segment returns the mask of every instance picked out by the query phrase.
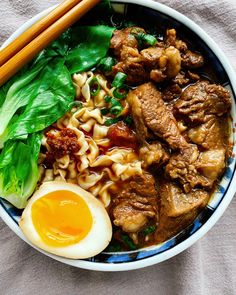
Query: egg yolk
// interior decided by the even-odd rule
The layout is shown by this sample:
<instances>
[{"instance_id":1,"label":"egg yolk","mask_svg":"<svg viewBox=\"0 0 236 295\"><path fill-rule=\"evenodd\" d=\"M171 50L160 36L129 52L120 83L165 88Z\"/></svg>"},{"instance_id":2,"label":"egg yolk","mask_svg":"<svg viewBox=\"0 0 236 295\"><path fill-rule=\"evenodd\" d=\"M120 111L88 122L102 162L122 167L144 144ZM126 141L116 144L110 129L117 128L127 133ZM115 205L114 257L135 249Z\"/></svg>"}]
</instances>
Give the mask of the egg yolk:
<instances>
[{"instance_id":1,"label":"egg yolk","mask_svg":"<svg viewBox=\"0 0 236 295\"><path fill-rule=\"evenodd\" d=\"M59 191L50 192L33 203L31 214L32 220L35 228L42 240L49 246L59 247L68 246L79 242L88 234L92 226L93 221L91 213L85 201L77 194L73 192L65 190L57 190Z\"/></svg>"}]
</instances>

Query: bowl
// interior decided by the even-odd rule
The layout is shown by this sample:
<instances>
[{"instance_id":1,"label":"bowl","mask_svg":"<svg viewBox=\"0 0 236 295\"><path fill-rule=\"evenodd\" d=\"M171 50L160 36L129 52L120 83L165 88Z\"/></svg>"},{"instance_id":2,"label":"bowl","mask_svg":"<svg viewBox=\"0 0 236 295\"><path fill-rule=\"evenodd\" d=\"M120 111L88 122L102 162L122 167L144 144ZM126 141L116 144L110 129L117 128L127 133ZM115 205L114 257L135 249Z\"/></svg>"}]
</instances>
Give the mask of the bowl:
<instances>
[{"instance_id":1,"label":"bowl","mask_svg":"<svg viewBox=\"0 0 236 295\"><path fill-rule=\"evenodd\" d=\"M191 225L169 240L164 243L134 251L115 253L102 253L95 257L82 260L73 260L59 257L48 253L42 250L37 248L26 240L18 225L18 221L22 212L14 208L2 199L0 199L0 215L4 222L23 240L42 253L54 259L73 266L86 269L104 271L121 271L141 268L162 262L180 253L192 245L199 239L208 232L219 219L226 209L233 197L236 191L235 183L236 179L235 166L236 162L235 157L229 157L225 172L215 192L211 198L208 204ZM115 10L141 23L157 23L161 26L166 27L174 27L190 42L194 44L193 47L201 48L201 52L207 57L215 74L215 78L216 82L224 86L231 92L232 98L232 104L231 113L232 119L230 140L233 144L233 155L236 154L235 135L233 131L236 124L236 113L235 108L236 94L236 76L232 68L224 54L217 45L201 28L188 18L176 11L162 4L148 0L116 0L112 2ZM5 46L36 22L44 16L55 7L51 7L31 19L19 28L2 46Z\"/></svg>"}]
</instances>

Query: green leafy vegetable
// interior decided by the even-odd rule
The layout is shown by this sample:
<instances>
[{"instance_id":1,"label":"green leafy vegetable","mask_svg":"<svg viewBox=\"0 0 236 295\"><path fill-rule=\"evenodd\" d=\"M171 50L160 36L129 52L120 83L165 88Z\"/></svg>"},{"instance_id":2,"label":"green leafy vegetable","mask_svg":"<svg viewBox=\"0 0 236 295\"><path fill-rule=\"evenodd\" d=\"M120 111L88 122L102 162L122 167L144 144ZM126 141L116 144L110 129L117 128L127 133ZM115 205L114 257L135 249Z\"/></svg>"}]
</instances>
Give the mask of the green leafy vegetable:
<instances>
[{"instance_id":1,"label":"green leafy vegetable","mask_svg":"<svg viewBox=\"0 0 236 295\"><path fill-rule=\"evenodd\" d=\"M0 148L3 148L0 157L0 195L18 208L24 208L28 198L35 189L38 179L38 173L37 158L39 153L40 141L37 132L43 130L65 114L74 105L73 100L75 96L75 91L72 80L71 75L76 72L85 71L95 66L107 53L114 28L102 25L96 26L85 26L72 28L68 30L58 39L45 49L30 63L2 87L0 89Z\"/></svg>"},{"instance_id":2,"label":"green leafy vegetable","mask_svg":"<svg viewBox=\"0 0 236 295\"><path fill-rule=\"evenodd\" d=\"M28 92L28 103L23 112L11 121L5 133L2 137L0 135L0 141L3 142L8 139L21 138L21 136L36 132L44 129L50 125L63 115L70 107L75 95L75 90L69 73L62 58L56 58L47 64L37 77L25 90L25 96ZM12 101L16 96L11 97L9 93L2 108L6 108L5 103L10 108L13 103ZM5 113L1 113L0 120L5 117Z\"/></svg>"},{"instance_id":3,"label":"green leafy vegetable","mask_svg":"<svg viewBox=\"0 0 236 295\"><path fill-rule=\"evenodd\" d=\"M41 135L36 133L37 134L30 135L26 141L8 141L4 147L0 156L0 195L11 203L18 208L23 208L26 206L27 200L33 192L37 183L39 176L37 161L41 142Z\"/></svg>"},{"instance_id":4,"label":"green leafy vegetable","mask_svg":"<svg viewBox=\"0 0 236 295\"><path fill-rule=\"evenodd\" d=\"M2 137L5 137L6 129L9 123L16 112L21 108L27 105L30 101L36 94L38 85L36 86L34 80L47 63L49 59L45 59L39 61L32 69L28 69L28 71L18 77L14 83L9 87L7 92L3 103L0 109L0 147L3 147L3 142ZM4 86L1 89L1 96L4 96L5 89Z\"/></svg>"},{"instance_id":5,"label":"green leafy vegetable","mask_svg":"<svg viewBox=\"0 0 236 295\"><path fill-rule=\"evenodd\" d=\"M92 68L94 66L104 57L105 57L109 48L111 36L115 28L110 27L102 25L96 26L82 26L73 28L72 35L72 44L71 48L67 53L66 60L66 64L71 74L78 72L85 71Z\"/></svg>"}]
</instances>

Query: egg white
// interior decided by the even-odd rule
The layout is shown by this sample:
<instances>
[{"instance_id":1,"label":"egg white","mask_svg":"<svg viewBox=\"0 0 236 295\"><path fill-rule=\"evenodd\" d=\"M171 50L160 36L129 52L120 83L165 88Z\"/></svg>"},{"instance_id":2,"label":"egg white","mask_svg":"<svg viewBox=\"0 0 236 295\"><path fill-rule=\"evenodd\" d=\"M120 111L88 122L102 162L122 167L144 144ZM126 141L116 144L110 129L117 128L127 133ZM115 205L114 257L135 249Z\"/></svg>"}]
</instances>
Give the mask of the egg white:
<instances>
[{"instance_id":1,"label":"egg white","mask_svg":"<svg viewBox=\"0 0 236 295\"><path fill-rule=\"evenodd\" d=\"M82 259L92 257L103 251L108 245L112 236L112 225L108 214L102 203L91 194L77 185L63 182L54 181L43 183L37 191L32 196L22 214L19 225L24 234L29 241L36 246L50 253L67 258L78 259ZM41 238L34 226L31 216L31 209L34 202L40 198L51 192L57 191L58 190L67 190L75 193L85 201L91 213L93 222L89 233L80 241L72 245L60 247L54 247L46 244Z\"/></svg>"}]
</instances>

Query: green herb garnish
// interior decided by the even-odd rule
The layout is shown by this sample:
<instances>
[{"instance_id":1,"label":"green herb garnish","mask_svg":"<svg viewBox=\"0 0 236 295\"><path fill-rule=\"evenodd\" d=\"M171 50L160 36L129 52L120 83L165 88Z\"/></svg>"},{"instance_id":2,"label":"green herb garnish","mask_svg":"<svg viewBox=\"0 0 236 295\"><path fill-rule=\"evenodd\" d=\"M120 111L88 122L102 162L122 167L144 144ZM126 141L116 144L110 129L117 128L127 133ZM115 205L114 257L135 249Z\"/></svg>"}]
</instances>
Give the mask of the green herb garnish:
<instances>
[{"instance_id":1,"label":"green herb garnish","mask_svg":"<svg viewBox=\"0 0 236 295\"><path fill-rule=\"evenodd\" d=\"M102 110L101 108L101 113L102 115L106 115L110 112L109 109L105 108L103 108Z\"/></svg>"},{"instance_id":2,"label":"green herb garnish","mask_svg":"<svg viewBox=\"0 0 236 295\"><path fill-rule=\"evenodd\" d=\"M115 65L116 61L114 58L110 57L104 57L106 58L102 58L98 65L98 67L102 72L107 73L111 72L112 70L112 66Z\"/></svg>"},{"instance_id":3,"label":"green herb garnish","mask_svg":"<svg viewBox=\"0 0 236 295\"><path fill-rule=\"evenodd\" d=\"M157 226L153 225L151 226L150 226L144 229L142 232L145 236L151 234L151 233L155 232L156 228L156 227Z\"/></svg>"},{"instance_id":4,"label":"green herb garnish","mask_svg":"<svg viewBox=\"0 0 236 295\"><path fill-rule=\"evenodd\" d=\"M121 246L118 244L110 244L105 251L110 252L117 252L121 251Z\"/></svg>"},{"instance_id":5,"label":"green herb garnish","mask_svg":"<svg viewBox=\"0 0 236 295\"><path fill-rule=\"evenodd\" d=\"M114 97L118 99L122 99L126 98L127 95L129 90L127 86L126 85L122 85L124 86L118 87L115 89L114 89L113 93Z\"/></svg>"},{"instance_id":6,"label":"green herb garnish","mask_svg":"<svg viewBox=\"0 0 236 295\"><path fill-rule=\"evenodd\" d=\"M116 105L112 107L111 106L110 113L112 114L116 116L117 116L122 112L123 108L121 104L120 105Z\"/></svg>"},{"instance_id":7,"label":"green herb garnish","mask_svg":"<svg viewBox=\"0 0 236 295\"><path fill-rule=\"evenodd\" d=\"M134 35L138 42L140 46L144 44L147 44L153 46L157 43L157 40L155 36L149 34L141 33L136 33L138 34L134 34Z\"/></svg>"},{"instance_id":8,"label":"green herb garnish","mask_svg":"<svg viewBox=\"0 0 236 295\"><path fill-rule=\"evenodd\" d=\"M110 96L106 96L104 99L106 103L109 103L111 101L112 97Z\"/></svg>"},{"instance_id":9,"label":"green herb garnish","mask_svg":"<svg viewBox=\"0 0 236 295\"><path fill-rule=\"evenodd\" d=\"M125 123L130 126L131 124L132 126L133 120L131 116L127 116L124 120Z\"/></svg>"},{"instance_id":10,"label":"green herb garnish","mask_svg":"<svg viewBox=\"0 0 236 295\"><path fill-rule=\"evenodd\" d=\"M112 86L115 87L119 88L119 87L123 86L125 81L127 77L127 75L121 72L118 72L114 78L113 83L112 81Z\"/></svg>"},{"instance_id":11,"label":"green herb garnish","mask_svg":"<svg viewBox=\"0 0 236 295\"><path fill-rule=\"evenodd\" d=\"M100 89L100 85L97 79L98 78L93 78L90 82L89 84L90 88L90 92L92 96L95 96L99 93Z\"/></svg>"},{"instance_id":12,"label":"green herb garnish","mask_svg":"<svg viewBox=\"0 0 236 295\"><path fill-rule=\"evenodd\" d=\"M121 238L122 240L130 250L136 250L137 248L136 246L129 236L125 235L121 235Z\"/></svg>"},{"instance_id":13,"label":"green herb garnish","mask_svg":"<svg viewBox=\"0 0 236 295\"><path fill-rule=\"evenodd\" d=\"M117 123L119 120L118 118L109 118L111 119L107 119L105 122L105 125L109 126Z\"/></svg>"}]
</instances>

